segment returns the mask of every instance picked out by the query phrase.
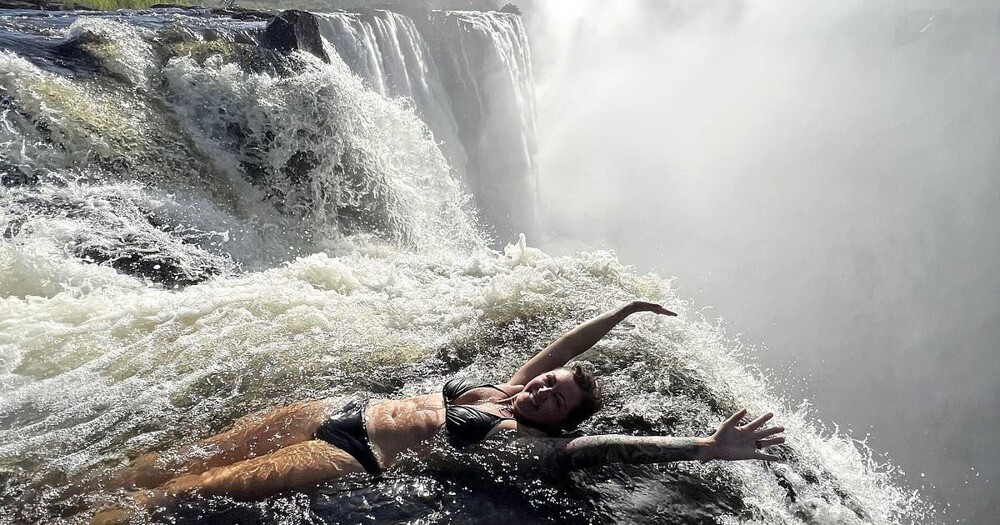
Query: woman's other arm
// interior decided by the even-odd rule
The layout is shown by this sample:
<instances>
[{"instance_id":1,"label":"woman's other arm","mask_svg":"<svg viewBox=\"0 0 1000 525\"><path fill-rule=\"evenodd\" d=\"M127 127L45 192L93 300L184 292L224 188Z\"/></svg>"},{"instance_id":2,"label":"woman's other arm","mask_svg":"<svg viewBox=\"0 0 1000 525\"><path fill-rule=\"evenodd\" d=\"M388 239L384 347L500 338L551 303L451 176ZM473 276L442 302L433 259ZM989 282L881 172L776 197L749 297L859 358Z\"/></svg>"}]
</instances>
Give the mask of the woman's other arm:
<instances>
[{"instance_id":1,"label":"woman's other arm","mask_svg":"<svg viewBox=\"0 0 1000 525\"><path fill-rule=\"evenodd\" d=\"M780 457L762 452L761 448L786 442L785 437L776 435L784 431L782 427L762 428L772 416L769 412L744 426L738 426L739 421L747 414L745 409L738 412L725 421L712 436L701 438L683 437L604 435L565 439L548 440L548 460L552 462L561 470L573 470L614 463L641 464L696 460L742 460L755 459L769 461L783 461Z\"/></svg>"},{"instance_id":2,"label":"woman's other arm","mask_svg":"<svg viewBox=\"0 0 1000 525\"><path fill-rule=\"evenodd\" d=\"M646 311L669 316L677 316L674 312L667 310L658 304L640 301L633 301L621 307L606 312L579 325L563 335L526 362L509 380L508 384L523 385L535 377L565 365L570 360L589 349L619 323L631 314Z\"/></svg>"}]
</instances>

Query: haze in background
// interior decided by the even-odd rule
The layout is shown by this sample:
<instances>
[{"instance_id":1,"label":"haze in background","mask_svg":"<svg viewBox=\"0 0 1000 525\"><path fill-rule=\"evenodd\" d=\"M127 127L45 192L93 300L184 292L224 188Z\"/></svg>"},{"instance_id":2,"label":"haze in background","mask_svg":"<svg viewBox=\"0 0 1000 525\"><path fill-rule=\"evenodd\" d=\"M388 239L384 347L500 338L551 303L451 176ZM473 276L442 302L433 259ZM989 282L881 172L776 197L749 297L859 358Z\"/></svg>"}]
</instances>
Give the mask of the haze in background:
<instances>
[{"instance_id":1,"label":"haze in background","mask_svg":"<svg viewBox=\"0 0 1000 525\"><path fill-rule=\"evenodd\" d=\"M697 2L549 0L528 10L539 89L541 247L554 254L601 246L617 249L623 262L664 275L677 275L680 292L723 318L744 342L760 345L760 364L773 369L793 398L808 398L822 421L843 426L906 471L906 482L939 502L944 520L983 523L993 517L1000 494L1000 231L1000 8L969 2Z\"/></svg>"}]
</instances>

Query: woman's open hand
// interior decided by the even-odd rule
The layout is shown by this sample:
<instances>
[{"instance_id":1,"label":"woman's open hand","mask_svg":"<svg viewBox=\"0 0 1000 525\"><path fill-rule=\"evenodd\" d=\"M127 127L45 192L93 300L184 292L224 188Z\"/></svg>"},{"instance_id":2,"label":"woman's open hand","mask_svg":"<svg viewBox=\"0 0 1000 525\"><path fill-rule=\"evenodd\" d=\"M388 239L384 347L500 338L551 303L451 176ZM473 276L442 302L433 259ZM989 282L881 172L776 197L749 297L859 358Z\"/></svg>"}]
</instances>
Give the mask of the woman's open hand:
<instances>
[{"instance_id":1,"label":"woman's open hand","mask_svg":"<svg viewBox=\"0 0 1000 525\"><path fill-rule=\"evenodd\" d=\"M676 316L677 314L669 310L658 304L650 302L636 300L629 303L627 307L630 313L643 312L651 312L662 315L672 316Z\"/></svg>"},{"instance_id":2,"label":"woman's open hand","mask_svg":"<svg viewBox=\"0 0 1000 525\"><path fill-rule=\"evenodd\" d=\"M785 443L785 436L775 436L785 430L782 426L763 428L765 423L773 417L773 413L766 413L744 426L738 426L739 422L747 413L747 409L742 409L723 422L712 436L708 438L711 444L711 459L732 460L739 460L756 459L768 461L784 461L782 458L760 451L764 447Z\"/></svg>"}]
</instances>

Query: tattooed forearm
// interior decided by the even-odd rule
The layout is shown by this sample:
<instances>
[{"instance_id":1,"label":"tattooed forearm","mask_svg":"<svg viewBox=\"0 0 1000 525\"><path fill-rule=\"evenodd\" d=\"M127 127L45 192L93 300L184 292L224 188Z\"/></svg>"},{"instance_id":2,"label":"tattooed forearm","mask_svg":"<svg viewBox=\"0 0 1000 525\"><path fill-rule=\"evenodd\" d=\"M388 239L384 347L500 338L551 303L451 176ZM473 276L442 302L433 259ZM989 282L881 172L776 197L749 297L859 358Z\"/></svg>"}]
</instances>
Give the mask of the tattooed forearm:
<instances>
[{"instance_id":1,"label":"tattooed forearm","mask_svg":"<svg viewBox=\"0 0 1000 525\"><path fill-rule=\"evenodd\" d=\"M705 460L712 459L709 455L709 444L704 438L685 438L650 436L599 435L572 439L556 450L556 461L559 467L566 470L572 470L613 463L641 464L693 460Z\"/></svg>"}]
</instances>

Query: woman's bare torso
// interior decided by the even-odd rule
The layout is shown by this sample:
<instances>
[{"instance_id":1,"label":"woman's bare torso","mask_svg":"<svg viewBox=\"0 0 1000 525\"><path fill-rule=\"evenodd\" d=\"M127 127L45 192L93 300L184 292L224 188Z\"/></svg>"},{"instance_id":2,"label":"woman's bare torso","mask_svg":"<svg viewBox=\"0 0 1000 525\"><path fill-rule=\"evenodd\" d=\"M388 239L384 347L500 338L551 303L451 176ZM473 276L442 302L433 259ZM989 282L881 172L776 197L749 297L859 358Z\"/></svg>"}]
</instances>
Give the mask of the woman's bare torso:
<instances>
[{"instance_id":1,"label":"woman's bare torso","mask_svg":"<svg viewBox=\"0 0 1000 525\"><path fill-rule=\"evenodd\" d=\"M400 399L375 399L370 401L365 411L366 427L370 442L383 468L392 465L400 454L428 442L444 429L446 419L445 402L441 392ZM473 405L476 409L498 415L498 407L492 403L505 397L500 391L486 387L473 389L454 400L454 404ZM512 394L510 385L500 385L501 389Z\"/></svg>"}]
</instances>

